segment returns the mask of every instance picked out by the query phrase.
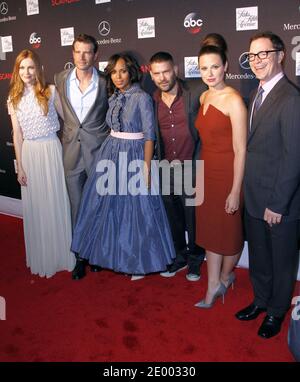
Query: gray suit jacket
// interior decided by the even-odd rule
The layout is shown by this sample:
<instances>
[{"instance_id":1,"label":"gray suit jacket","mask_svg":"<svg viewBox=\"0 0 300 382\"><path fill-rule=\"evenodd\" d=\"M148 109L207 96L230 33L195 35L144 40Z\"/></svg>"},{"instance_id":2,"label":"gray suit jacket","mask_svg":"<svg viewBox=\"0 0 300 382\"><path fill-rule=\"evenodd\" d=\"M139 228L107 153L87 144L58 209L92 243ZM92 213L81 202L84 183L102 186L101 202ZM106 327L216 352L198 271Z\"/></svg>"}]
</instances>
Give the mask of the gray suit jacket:
<instances>
[{"instance_id":1,"label":"gray suit jacket","mask_svg":"<svg viewBox=\"0 0 300 382\"><path fill-rule=\"evenodd\" d=\"M78 119L67 97L67 79L72 69L68 69L55 75L54 81L60 95L64 114L64 122L62 138L64 167L66 175L76 167L82 155L85 168L88 173L95 158L95 154L108 134L108 127L105 122L106 114L108 107L106 84L104 76L97 70L99 76L98 93L95 101L82 123Z\"/></svg>"},{"instance_id":2,"label":"gray suit jacket","mask_svg":"<svg viewBox=\"0 0 300 382\"><path fill-rule=\"evenodd\" d=\"M257 113L248 136L246 162L244 182L245 204L247 211L251 216L262 219L266 208L283 215L283 220L294 220L300 218L300 96L299 89L284 76L275 86L267 96ZM248 116L250 117L253 100L250 104Z\"/></svg>"}]
</instances>

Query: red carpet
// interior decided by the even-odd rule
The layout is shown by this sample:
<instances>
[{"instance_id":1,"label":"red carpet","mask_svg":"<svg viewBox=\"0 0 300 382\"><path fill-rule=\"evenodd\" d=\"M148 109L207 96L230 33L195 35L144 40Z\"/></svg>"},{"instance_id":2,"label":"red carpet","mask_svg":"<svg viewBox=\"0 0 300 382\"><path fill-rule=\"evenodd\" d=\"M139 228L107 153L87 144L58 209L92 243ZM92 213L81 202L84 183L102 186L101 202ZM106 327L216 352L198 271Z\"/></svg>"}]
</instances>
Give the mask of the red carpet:
<instances>
[{"instance_id":1,"label":"red carpet","mask_svg":"<svg viewBox=\"0 0 300 382\"><path fill-rule=\"evenodd\" d=\"M6 216L0 215L1 262L0 273L0 295L6 299L6 321L0 321L0 361L95 361L99 362L130 361L207 361L280 362L293 361L287 345L288 316L279 335L269 340L260 339L256 334L263 317L250 322L240 322L234 318L234 313L249 303L253 298L247 269L236 269L237 280L234 290L230 289L225 298L225 304L218 300L214 308L209 310L201 310L194 307L194 303L202 298L206 287L206 264L202 269L202 279L198 282L190 282L185 279L185 273L181 272L172 278L166 279L156 275L148 276L144 279L132 282L129 277L108 271L97 273L88 272L87 277L79 281L72 281L69 272L60 272L50 279L44 279L31 275L25 264L25 258L22 225L22 220Z\"/></svg>"}]
</instances>

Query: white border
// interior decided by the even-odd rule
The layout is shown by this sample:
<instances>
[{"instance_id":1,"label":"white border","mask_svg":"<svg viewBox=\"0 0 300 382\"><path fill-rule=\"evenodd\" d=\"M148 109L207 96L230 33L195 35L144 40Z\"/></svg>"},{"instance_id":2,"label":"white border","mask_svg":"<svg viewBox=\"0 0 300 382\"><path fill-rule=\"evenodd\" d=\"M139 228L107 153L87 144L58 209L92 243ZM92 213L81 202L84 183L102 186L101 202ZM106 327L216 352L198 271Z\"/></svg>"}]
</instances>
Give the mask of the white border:
<instances>
[{"instance_id":1,"label":"white border","mask_svg":"<svg viewBox=\"0 0 300 382\"><path fill-rule=\"evenodd\" d=\"M8 197L0 195L0 213L1 213L18 217L22 218L23 215L22 210L22 202L21 200Z\"/></svg>"}]
</instances>

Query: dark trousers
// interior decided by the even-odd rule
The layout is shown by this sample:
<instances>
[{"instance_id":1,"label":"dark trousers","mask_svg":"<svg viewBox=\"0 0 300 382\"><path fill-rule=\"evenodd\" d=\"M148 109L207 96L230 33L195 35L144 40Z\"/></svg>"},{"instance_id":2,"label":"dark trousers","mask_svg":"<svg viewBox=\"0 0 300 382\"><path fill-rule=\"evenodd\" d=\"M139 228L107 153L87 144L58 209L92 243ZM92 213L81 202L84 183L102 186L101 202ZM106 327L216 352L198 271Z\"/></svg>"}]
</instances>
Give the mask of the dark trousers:
<instances>
[{"instance_id":1,"label":"dark trousers","mask_svg":"<svg viewBox=\"0 0 300 382\"><path fill-rule=\"evenodd\" d=\"M267 314L277 316L282 316L286 313L290 306L296 279L299 259L298 244L298 240L299 220L283 221L270 227L268 223L261 219L253 218L246 210L245 217L245 224L248 241L249 255L249 266L250 276L254 292L254 303L259 306L267 309Z\"/></svg>"},{"instance_id":2,"label":"dark trousers","mask_svg":"<svg viewBox=\"0 0 300 382\"><path fill-rule=\"evenodd\" d=\"M190 199L192 197L185 194L183 189L182 195L174 195L174 182L173 173L171 170L170 187L170 195L162 195L171 230L176 252L176 256L175 263L179 265L188 265L189 271L190 273L199 274L201 265L205 256L205 250L195 244L195 206L186 206L186 199ZM186 238L186 232L187 234L187 241Z\"/></svg>"}]
</instances>

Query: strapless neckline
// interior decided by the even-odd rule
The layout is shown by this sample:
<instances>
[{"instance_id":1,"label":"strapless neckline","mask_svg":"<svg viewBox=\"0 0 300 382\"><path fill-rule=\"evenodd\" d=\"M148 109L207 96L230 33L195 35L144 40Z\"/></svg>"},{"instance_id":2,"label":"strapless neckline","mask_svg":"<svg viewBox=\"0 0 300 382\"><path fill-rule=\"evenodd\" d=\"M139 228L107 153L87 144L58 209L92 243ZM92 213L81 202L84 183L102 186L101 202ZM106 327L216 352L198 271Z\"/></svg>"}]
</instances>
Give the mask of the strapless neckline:
<instances>
[{"instance_id":1,"label":"strapless neckline","mask_svg":"<svg viewBox=\"0 0 300 382\"><path fill-rule=\"evenodd\" d=\"M213 105L212 104L208 104L205 114L204 111L204 105L201 105L202 111L202 115L205 117L211 108L213 108L223 115L225 117L229 118L229 116L225 115L222 111Z\"/></svg>"}]
</instances>

